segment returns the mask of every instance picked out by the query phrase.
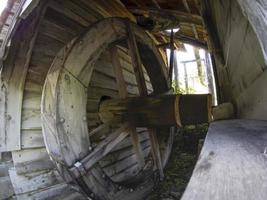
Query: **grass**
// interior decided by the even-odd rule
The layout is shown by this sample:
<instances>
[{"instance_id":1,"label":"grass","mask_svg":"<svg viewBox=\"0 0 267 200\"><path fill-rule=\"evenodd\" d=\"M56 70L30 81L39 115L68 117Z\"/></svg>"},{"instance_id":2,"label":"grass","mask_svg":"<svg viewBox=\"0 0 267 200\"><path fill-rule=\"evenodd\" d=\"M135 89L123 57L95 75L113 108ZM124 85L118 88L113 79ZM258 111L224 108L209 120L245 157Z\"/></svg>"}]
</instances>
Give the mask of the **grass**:
<instances>
[{"instance_id":1,"label":"grass","mask_svg":"<svg viewBox=\"0 0 267 200\"><path fill-rule=\"evenodd\" d=\"M205 138L207 132L208 124L202 124L204 125L188 126L183 128L179 130L176 134L174 142L173 149L171 154L170 159L165 169L165 179L161 182L157 186L154 191L146 200L162 200L160 199L169 200L176 200L180 199L188 183L191 176L198 157L198 148L199 140Z\"/></svg>"}]
</instances>

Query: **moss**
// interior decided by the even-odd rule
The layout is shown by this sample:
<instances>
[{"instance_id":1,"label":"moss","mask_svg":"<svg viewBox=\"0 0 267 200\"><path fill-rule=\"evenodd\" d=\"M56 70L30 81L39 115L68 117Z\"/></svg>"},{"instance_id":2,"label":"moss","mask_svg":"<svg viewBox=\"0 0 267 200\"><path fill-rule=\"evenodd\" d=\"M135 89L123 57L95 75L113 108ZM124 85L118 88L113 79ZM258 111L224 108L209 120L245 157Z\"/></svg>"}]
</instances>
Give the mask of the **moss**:
<instances>
[{"instance_id":1,"label":"moss","mask_svg":"<svg viewBox=\"0 0 267 200\"><path fill-rule=\"evenodd\" d=\"M179 130L180 131L176 134L170 159L165 169L165 179L161 182L157 186L154 191L146 200L153 200L168 199L172 200L180 199L188 183L193 171L198 155L198 141L205 138L207 132L208 126L206 123L201 125L187 126Z\"/></svg>"}]
</instances>

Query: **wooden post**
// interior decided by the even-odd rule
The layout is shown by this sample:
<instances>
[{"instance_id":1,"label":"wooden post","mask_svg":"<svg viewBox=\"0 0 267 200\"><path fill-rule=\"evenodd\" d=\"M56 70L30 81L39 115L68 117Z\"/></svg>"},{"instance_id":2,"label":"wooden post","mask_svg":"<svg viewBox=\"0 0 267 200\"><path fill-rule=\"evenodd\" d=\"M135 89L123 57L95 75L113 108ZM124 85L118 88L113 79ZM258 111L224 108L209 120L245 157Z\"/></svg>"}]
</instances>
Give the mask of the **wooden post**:
<instances>
[{"instance_id":1,"label":"wooden post","mask_svg":"<svg viewBox=\"0 0 267 200\"><path fill-rule=\"evenodd\" d=\"M118 51L116 46L115 46L111 48L111 56L112 64L114 68L114 72L116 77L116 80L119 92L119 96L122 98L126 98L128 95L126 84L124 79L123 74L122 67L120 63L119 56L117 51ZM131 126L129 129L130 135L134 149L140 169L142 169L145 164L144 156L142 150L137 132L136 133L136 128Z\"/></svg>"},{"instance_id":2,"label":"wooden post","mask_svg":"<svg viewBox=\"0 0 267 200\"><path fill-rule=\"evenodd\" d=\"M187 95L189 93L188 80L188 76L187 72L186 63L183 63L184 67L184 75L185 89Z\"/></svg>"},{"instance_id":3,"label":"wooden post","mask_svg":"<svg viewBox=\"0 0 267 200\"><path fill-rule=\"evenodd\" d=\"M171 32L170 41L170 55L169 70L169 75L170 83L172 83L173 72L174 62L174 33L172 28Z\"/></svg>"},{"instance_id":4,"label":"wooden post","mask_svg":"<svg viewBox=\"0 0 267 200\"><path fill-rule=\"evenodd\" d=\"M140 96L144 96L148 95L146 84L143 71L142 65L138 48L136 39L131 26L130 24L127 24L128 32L128 46L135 74L140 95ZM158 149L159 145L157 142L157 138L156 140L151 137L153 134L155 139L155 137L157 137L154 130L152 128L149 135L150 136L151 148L152 154L156 155L155 156L154 159L157 164L162 162L161 158L160 153L156 153L160 150ZM163 164L157 165L157 166L160 172L161 176L160 178L163 179L164 178L164 174L162 165Z\"/></svg>"},{"instance_id":5,"label":"wooden post","mask_svg":"<svg viewBox=\"0 0 267 200\"><path fill-rule=\"evenodd\" d=\"M174 54L174 67L173 65L174 69L174 75L175 87L179 90L180 89L179 82L179 67L178 69L179 66L178 65L176 51Z\"/></svg>"},{"instance_id":6,"label":"wooden post","mask_svg":"<svg viewBox=\"0 0 267 200\"><path fill-rule=\"evenodd\" d=\"M213 77L212 77L213 75L212 68L210 60L209 54L206 50L205 52L205 58L206 72L208 84L208 89L210 94L212 94L213 101L212 99L213 105L215 104L215 92L214 88Z\"/></svg>"}]
</instances>

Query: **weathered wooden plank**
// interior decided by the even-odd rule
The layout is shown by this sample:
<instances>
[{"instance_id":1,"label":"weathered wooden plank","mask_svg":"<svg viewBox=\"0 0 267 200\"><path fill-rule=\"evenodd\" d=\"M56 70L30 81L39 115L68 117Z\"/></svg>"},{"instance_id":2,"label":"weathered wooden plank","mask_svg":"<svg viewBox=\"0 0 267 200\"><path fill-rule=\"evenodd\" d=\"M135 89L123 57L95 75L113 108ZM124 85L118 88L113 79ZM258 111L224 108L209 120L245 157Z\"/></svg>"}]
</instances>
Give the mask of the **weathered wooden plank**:
<instances>
[{"instance_id":1,"label":"weathered wooden plank","mask_svg":"<svg viewBox=\"0 0 267 200\"><path fill-rule=\"evenodd\" d=\"M124 141L120 143L110 151L113 152L120 151L124 149L132 148L132 144L131 139L130 137L126 137ZM141 143L146 140L149 139L148 136L148 132L146 131L139 133L141 132L138 132L138 130L137 129L138 135L139 134L139 139L140 143Z\"/></svg>"},{"instance_id":2,"label":"weathered wooden plank","mask_svg":"<svg viewBox=\"0 0 267 200\"><path fill-rule=\"evenodd\" d=\"M40 93L32 92L25 91L24 94L22 107L24 108L22 109L36 109L40 108L41 97Z\"/></svg>"},{"instance_id":3,"label":"weathered wooden plank","mask_svg":"<svg viewBox=\"0 0 267 200\"><path fill-rule=\"evenodd\" d=\"M21 25L23 27L23 32L19 31L17 33L13 38L12 43L14 42L15 46L11 45L11 51L15 51L15 54L11 54L4 63L3 69L1 73L1 95L2 99L1 104L2 104L0 112L1 119L0 120L0 141L1 145L0 147L0 151L8 151L17 150L21 148L20 134L21 124L21 108L23 96L23 89L27 72L29 66L30 60L32 53L33 47L38 33L38 29L45 10L44 6L40 6L36 11L35 15L34 15Z\"/></svg>"},{"instance_id":4,"label":"weathered wooden plank","mask_svg":"<svg viewBox=\"0 0 267 200\"><path fill-rule=\"evenodd\" d=\"M124 181L127 182L133 182L136 177L133 176L137 176L140 171L139 165L138 162L134 161L134 159L130 158L129 160L127 159L124 160L124 162L120 163L117 164L113 173L111 176L111 179L116 182ZM150 148L147 148L143 150L144 155L147 156L148 156L150 152Z\"/></svg>"},{"instance_id":5,"label":"weathered wooden plank","mask_svg":"<svg viewBox=\"0 0 267 200\"><path fill-rule=\"evenodd\" d=\"M15 169L14 168L9 170L9 172L14 190L16 194L21 194L37 190L44 189L50 186L61 183L62 179L58 173L58 172L54 170L50 171L41 171L29 174L27 174L27 176L17 174Z\"/></svg>"},{"instance_id":6,"label":"weathered wooden plank","mask_svg":"<svg viewBox=\"0 0 267 200\"><path fill-rule=\"evenodd\" d=\"M150 141L151 143L151 151L153 158L156 163L158 169L159 171L161 181L162 179L163 181L164 177L163 167L161 155L160 148L157 136L156 134L157 130L155 129L149 128L151 129L148 129Z\"/></svg>"},{"instance_id":7,"label":"weathered wooden plank","mask_svg":"<svg viewBox=\"0 0 267 200\"><path fill-rule=\"evenodd\" d=\"M28 129L40 129L41 127L41 113L40 108L36 109L26 109L22 110L22 120L21 129L25 130Z\"/></svg>"},{"instance_id":8,"label":"weathered wooden plank","mask_svg":"<svg viewBox=\"0 0 267 200\"><path fill-rule=\"evenodd\" d=\"M38 148L34 149L29 149L18 151L16 151L12 152L12 156L14 164L16 171L16 173L21 174L29 173L38 171L43 170L51 169L54 168L54 165L50 159L45 148Z\"/></svg>"},{"instance_id":9,"label":"weathered wooden plank","mask_svg":"<svg viewBox=\"0 0 267 200\"><path fill-rule=\"evenodd\" d=\"M129 95L128 94L126 83L124 78L123 75L122 67L119 60L117 49L117 47L113 47L110 51L111 51L111 56L112 64L114 69L116 80L117 85L119 92L119 97L121 98L125 98ZM129 132L130 130L130 135L133 145L134 150L136 154L137 160L139 164L140 169L144 166L145 162L141 147L139 142L139 138L137 133L135 127L130 127Z\"/></svg>"},{"instance_id":10,"label":"weathered wooden plank","mask_svg":"<svg viewBox=\"0 0 267 200\"><path fill-rule=\"evenodd\" d=\"M117 47L116 46L110 49L110 54L113 68L116 80L117 86L119 93L119 97L122 98L126 98L128 95L126 83L123 74L122 67L120 63L120 61L118 57Z\"/></svg>"},{"instance_id":11,"label":"weathered wooden plank","mask_svg":"<svg viewBox=\"0 0 267 200\"><path fill-rule=\"evenodd\" d=\"M138 47L137 46L137 42L134 33L132 29L131 24L127 24L127 29L129 37L127 41L128 43L129 52L131 56L131 59L135 74L139 92L140 94L140 96L144 96L148 94L145 82L141 60L139 53Z\"/></svg>"},{"instance_id":12,"label":"weathered wooden plank","mask_svg":"<svg viewBox=\"0 0 267 200\"><path fill-rule=\"evenodd\" d=\"M92 167L100 160L105 156L120 142L126 138L129 133L127 130L128 130L129 124L126 123L121 126L121 127L117 129L112 133L103 141L99 143L95 149L79 162L75 163L77 164L77 167L73 167L69 170L78 178L78 177L81 176L78 166L79 167L78 165L82 165L82 167L86 170L90 169Z\"/></svg>"},{"instance_id":13,"label":"weathered wooden plank","mask_svg":"<svg viewBox=\"0 0 267 200\"><path fill-rule=\"evenodd\" d=\"M58 2L54 1L50 1L49 6L52 10L53 9L59 13L73 20L74 21L78 24L83 25L81 26L87 27L90 23L90 21L85 20L85 19L78 14L77 14L74 12L68 7L64 5L65 3L63 2L63 6Z\"/></svg>"},{"instance_id":14,"label":"weathered wooden plank","mask_svg":"<svg viewBox=\"0 0 267 200\"><path fill-rule=\"evenodd\" d=\"M73 32L67 31L69 30L65 28L50 21L45 19L45 20L42 21L42 25L40 29L41 35L43 35L50 38L60 42L64 44L65 44L71 40L71 39L75 37L75 35Z\"/></svg>"},{"instance_id":15,"label":"weathered wooden plank","mask_svg":"<svg viewBox=\"0 0 267 200\"><path fill-rule=\"evenodd\" d=\"M109 154L100 161L101 167L105 168L108 167L112 166L118 164L116 163L125 159L130 156L134 155L135 153L134 148L133 150L132 146L128 146L130 147L123 148L120 150L113 151L113 152ZM150 143L148 139L145 140L141 141L140 140L140 145L142 149L142 150L147 148L150 147ZM127 140L125 138L125 140L123 142Z\"/></svg>"},{"instance_id":16,"label":"weathered wooden plank","mask_svg":"<svg viewBox=\"0 0 267 200\"><path fill-rule=\"evenodd\" d=\"M44 141L41 129L37 130L22 130L21 137L21 143L22 149L35 148L45 147Z\"/></svg>"},{"instance_id":17,"label":"weathered wooden plank","mask_svg":"<svg viewBox=\"0 0 267 200\"><path fill-rule=\"evenodd\" d=\"M117 87L115 79L107 76L103 74L96 71L94 71L92 75L92 80L91 78L90 86L102 88L106 89L117 90ZM137 87L133 85L127 85L127 91L131 94L137 94L138 92Z\"/></svg>"},{"instance_id":18,"label":"weathered wooden plank","mask_svg":"<svg viewBox=\"0 0 267 200\"><path fill-rule=\"evenodd\" d=\"M35 191L25 193L17 195L16 194L17 199L22 200L35 199L42 200L49 199L53 199L72 200L79 199L84 200L82 199L87 199L76 190L70 186L65 183L60 183L62 184L57 184L47 188L42 189Z\"/></svg>"},{"instance_id":19,"label":"weathered wooden plank","mask_svg":"<svg viewBox=\"0 0 267 200\"><path fill-rule=\"evenodd\" d=\"M12 197L14 193L13 187L9 176L5 176L7 177L0 177L0 199L8 199Z\"/></svg>"},{"instance_id":20,"label":"weathered wooden plank","mask_svg":"<svg viewBox=\"0 0 267 200\"><path fill-rule=\"evenodd\" d=\"M191 178L184 194L183 195L182 200L196 200L200 199L211 200L226 200L230 199L235 200L249 200L254 199L261 200L265 200L267 195L266 185L267 177L266 143L267 133L267 121L247 120L241 120L233 120L213 122L210 126L200 155Z\"/></svg>"}]
</instances>

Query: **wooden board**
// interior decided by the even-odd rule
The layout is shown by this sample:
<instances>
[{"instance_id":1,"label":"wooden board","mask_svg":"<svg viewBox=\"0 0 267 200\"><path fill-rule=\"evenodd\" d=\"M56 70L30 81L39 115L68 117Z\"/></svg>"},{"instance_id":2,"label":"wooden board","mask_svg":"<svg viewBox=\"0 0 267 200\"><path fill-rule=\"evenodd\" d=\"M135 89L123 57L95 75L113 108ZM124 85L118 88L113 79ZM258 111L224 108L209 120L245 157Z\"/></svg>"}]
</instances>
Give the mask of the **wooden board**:
<instances>
[{"instance_id":1,"label":"wooden board","mask_svg":"<svg viewBox=\"0 0 267 200\"><path fill-rule=\"evenodd\" d=\"M33 47L38 33L39 32L35 30L38 29L40 25L40 20L42 19L45 9L43 9L44 4L41 5L35 13L35 15L31 16L25 23L20 25L24 31L19 31L14 35L13 42L10 48L10 54L4 62L3 68L1 72L1 89L0 93L1 98L0 113L1 118L0 119L0 144L0 151L6 151L19 150L21 147L20 133L21 125L21 111L23 95L23 90L27 72L32 53Z\"/></svg>"},{"instance_id":2,"label":"wooden board","mask_svg":"<svg viewBox=\"0 0 267 200\"><path fill-rule=\"evenodd\" d=\"M265 200L267 196L267 161L266 157L267 125L267 121L245 120L231 120L227 121L220 121L211 123L205 142L192 176L184 194L181 200L197 200L201 199L210 200L250 200L254 199L261 200Z\"/></svg>"}]
</instances>

